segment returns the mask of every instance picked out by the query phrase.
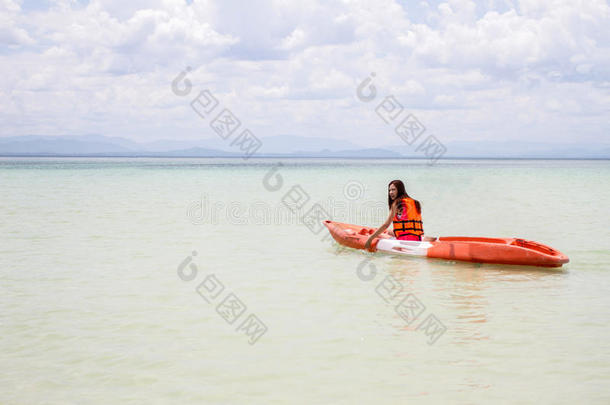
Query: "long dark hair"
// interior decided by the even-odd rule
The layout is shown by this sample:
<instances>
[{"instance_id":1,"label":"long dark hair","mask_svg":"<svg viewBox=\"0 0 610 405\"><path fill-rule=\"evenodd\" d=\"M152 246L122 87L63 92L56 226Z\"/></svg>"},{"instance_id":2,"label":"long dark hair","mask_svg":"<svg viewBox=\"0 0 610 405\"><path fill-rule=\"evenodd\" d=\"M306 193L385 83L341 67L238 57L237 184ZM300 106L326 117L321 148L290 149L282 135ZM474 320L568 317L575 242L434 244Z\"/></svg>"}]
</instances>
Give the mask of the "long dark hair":
<instances>
[{"instance_id":1,"label":"long dark hair","mask_svg":"<svg viewBox=\"0 0 610 405\"><path fill-rule=\"evenodd\" d=\"M393 184L397 189L397 198L393 201L390 197L388 192L388 204L390 210L394 201L399 200L403 198L412 198L407 194L404 183L400 180L392 180L388 185L388 189ZM421 214L421 203L417 200L413 199L418 213Z\"/></svg>"}]
</instances>

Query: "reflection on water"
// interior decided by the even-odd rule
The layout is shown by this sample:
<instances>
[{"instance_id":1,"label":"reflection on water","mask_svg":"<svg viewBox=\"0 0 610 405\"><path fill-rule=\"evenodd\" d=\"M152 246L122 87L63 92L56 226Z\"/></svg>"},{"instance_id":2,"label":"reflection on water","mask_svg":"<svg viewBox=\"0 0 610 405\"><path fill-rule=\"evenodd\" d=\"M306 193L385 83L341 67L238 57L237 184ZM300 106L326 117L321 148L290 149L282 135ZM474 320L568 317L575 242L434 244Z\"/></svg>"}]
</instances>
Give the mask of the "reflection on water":
<instances>
[{"instance_id":1,"label":"reflection on water","mask_svg":"<svg viewBox=\"0 0 610 405\"><path fill-rule=\"evenodd\" d=\"M567 270L561 268L557 269L542 268L527 266L515 266L447 261L431 259L390 256L375 263L382 263L381 268L401 283L406 291L420 297L423 302L428 297L437 305L433 308L436 312L449 314L447 324L452 341L459 344L490 339L489 333L485 327L490 317L490 300L494 299L494 294L504 294L508 290L516 289L529 291L534 290L541 294L542 300L545 290L552 294L560 289L568 274ZM396 322L397 329L412 331L417 329L417 323L407 326Z\"/></svg>"}]
</instances>

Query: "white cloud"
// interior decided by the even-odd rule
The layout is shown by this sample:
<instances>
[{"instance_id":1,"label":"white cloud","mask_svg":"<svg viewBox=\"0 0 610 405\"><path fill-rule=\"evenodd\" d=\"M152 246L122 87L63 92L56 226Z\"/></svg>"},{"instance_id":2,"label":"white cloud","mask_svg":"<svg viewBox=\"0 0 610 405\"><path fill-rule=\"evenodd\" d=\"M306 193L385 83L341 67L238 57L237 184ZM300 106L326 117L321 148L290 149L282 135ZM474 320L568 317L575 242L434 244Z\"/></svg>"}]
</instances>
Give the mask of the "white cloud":
<instances>
[{"instance_id":1,"label":"white cloud","mask_svg":"<svg viewBox=\"0 0 610 405\"><path fill-rule=\"evenodd\" d=\"M454 12L446 11L439 28L423 24L415 24L408 44L424 62L455 67L477 67L491 71L509 72L525 68L557 69L570 70L565 73L578 73L586 68L581 67L577 70L579 64L589 64L589 71L596 69L592 61L607 53L610 36L610 8L602 1L584 8L575 3L555 2L554 8L548 7L548 13L538 17L531 17L540 13L541 6L522 5L529 14L520 14L514 9L501 14L491 10L474 22L468 22L470 18L456 17ZM440 10L454 10L448 3L444 3L439 6ZM570 59L577 55L581 58L581 63L575 63ZM602 65L597 65L600 72L606 68ZM472 16L472 10L468 10L468 15Z\"/></svg>"},{"instance_id":2,"label":"white cloud","mask_svg":"<svg viewBox=\"0 0 610 405\"><path fill-rule=\"evenodd\" d=\"M21 6L18 2L11 0L0 0L0 43L3 47L6 46L11 47L23 45L29 45L34 42L25 29L19 27L19 14L21 10Z\"/></svg>"},{"instance_id":3,"label":"white cloud","mask_svg":"<svg viewBox=\"0 0 610 405\"><path fill-rule=\"evenodd\" d=\"M296 27L287 37L283 38L280 44L279 48L283 50L294 50L298 47L301 47L305 45L307 39L307 35L305 31L300 27Z\"/></svg>"},{"instance_id":4,"label":"white cloud","mask_svg":"<svg viewBox=\"0 0 610 405\"><path fill-rule=\"evenodd\" d=\"M152 138L213 136L206 126L191 110L187 101L171 94L169 83L186 66L194 67L189 76L196 88L208 88L248 126L262 135L289 134L344 137L370 146L397 142L396 134L375 115L374 105L362 103L355 98L356 85L373 71L380 98L392 94L410 111L415 113L441 140L490 138L566 140L577 131L581 137L606 141L610 124L607 119L608 91L610 79L610 8L605 1L570 2L566 1L475 2L464 0L408 5L390 0L368 0L319 2L267 1L249 2L196 0L190 5L180 0L133 1L93 0L84 5L68 1L57 2L47 10L23 11L17 1L0 0L0 38L6 49L0 53L0 116L4 123L1 135L36 133L100 133L145 139Z\"/></svg>"}]
</instances>

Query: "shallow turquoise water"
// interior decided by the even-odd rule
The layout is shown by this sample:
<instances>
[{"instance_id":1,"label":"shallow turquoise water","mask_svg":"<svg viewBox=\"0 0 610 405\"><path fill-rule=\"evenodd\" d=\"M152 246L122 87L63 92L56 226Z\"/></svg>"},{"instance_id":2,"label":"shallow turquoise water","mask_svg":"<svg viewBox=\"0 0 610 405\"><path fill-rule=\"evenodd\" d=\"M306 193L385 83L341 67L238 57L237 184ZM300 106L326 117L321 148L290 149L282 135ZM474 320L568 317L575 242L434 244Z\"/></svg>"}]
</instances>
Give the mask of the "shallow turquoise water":
<instances>
[{"instance_id":1,"label":"shallow turquoise water","mask_svg":"<svg viewBox=\"0 0 610 405\"><path fill-rule=\"evenodd\" d=\"M610 399L610 280L609 161L453 160L430 166L423 160L367 160L287 159L272 173L276 160L252 159L246 163L238 159L1 158L0 255L0 368L0 403L261 403L480 402L607 403ZM425 228L428 235L516 236L543 242L567 254L572 261L561 270L486 265L382 256L337 248L318 227L304 225L300 219L318 202L334 220L378 226L387 216L386 185L393 178L405 179L409 193L422 202ZM400 318L395 306L409 293L424 308L415 320ZM389 276L400 284L403 292L387 303L383 294ZM249 336L242 325L253 314L267 329ZM424 326L433 315L445 331L434 334ZM303 206L293 212L283 204L299 198ZM214 299L201 288L223 285ZM237 303L232 314L222 304Z\"/></svg>"}]
</instances>

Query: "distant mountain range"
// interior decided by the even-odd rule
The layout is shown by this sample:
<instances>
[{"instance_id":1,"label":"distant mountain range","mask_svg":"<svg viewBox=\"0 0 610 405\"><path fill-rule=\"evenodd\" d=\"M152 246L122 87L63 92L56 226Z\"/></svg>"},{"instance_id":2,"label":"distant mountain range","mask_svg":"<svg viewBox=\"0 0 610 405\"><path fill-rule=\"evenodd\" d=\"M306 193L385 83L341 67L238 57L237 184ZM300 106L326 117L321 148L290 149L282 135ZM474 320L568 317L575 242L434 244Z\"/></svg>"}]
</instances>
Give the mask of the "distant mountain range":
<instances>
[{"instance_id":1,"label":"distant mountain range","mask_svg":"<svg viewBox=\"0 0 610 405\"><path fill-rule=\"evenodd\" d=\"M123 138L98 135L64 136L51 136L30 135L26 136L0 137L0 156L96 156L189 157L239 157L243 155L237 146L230 146L230 141L219 138L196 140L161 140L145 143L139 143ZM257 152L256 157L316 157L391 158L426 158L423 151L416 151L417 147L404 144L386 145L379 148L364 148L352 142L329 138L280 135L261 138L262 146ZM486 141L455 141L445 143L446 152L442 157L449 158L598 158L606 159L610 157L610 144L571 143L553 144L530 142Z\"/></svg>"}]
</instances>

